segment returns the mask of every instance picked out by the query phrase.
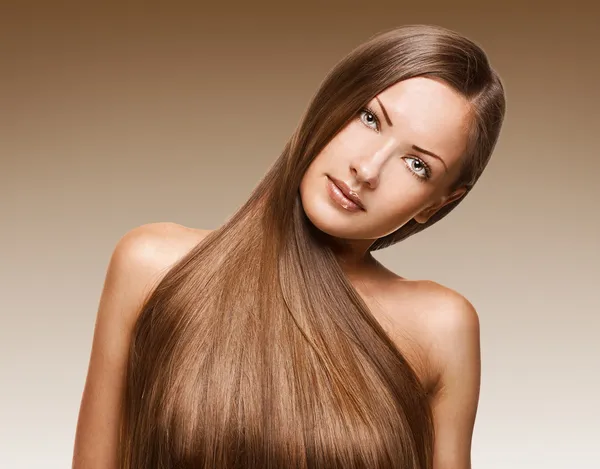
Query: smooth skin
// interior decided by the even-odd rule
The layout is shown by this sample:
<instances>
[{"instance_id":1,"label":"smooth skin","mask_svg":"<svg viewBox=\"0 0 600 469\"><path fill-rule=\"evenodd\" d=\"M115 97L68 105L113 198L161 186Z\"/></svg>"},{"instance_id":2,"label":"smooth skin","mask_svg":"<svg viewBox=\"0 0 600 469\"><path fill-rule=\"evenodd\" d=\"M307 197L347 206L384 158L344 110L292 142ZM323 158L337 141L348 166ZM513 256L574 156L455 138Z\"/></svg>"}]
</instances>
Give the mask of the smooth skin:
<instances>
[{"instance_id":1,"label":"smooth skin","mask_svg":"<svg viewBox=\"0 0 600 469\"><path fill-rule=\"evenodd\" d=\"M427 78L414 78L393 85L373 99L369 106L378 116L362 111L316 157L303 177L300 192L304 209L312 223L325 232L348 241L348 248L338 255L349 278L377 319L414 367L421 382L428 391L433 410L435 431L434 469L471 469L471 444L480 390L480 336L478 315L472 304L458 293L433 281L405 279L386 269L368 253L368 248L376 238L391 232L413 218L422 224L441 207L464 194L464 187L449 194L448 188L456 175L465 146L469 107L465 100L442 82ZM119 240L110 260L97 314L90 361L77 424L72 467L76 469L117 469L118 423L128 349L134 324L144 299L171 267L211 231L188 228L174 223L152 223L132 229ZM349 212L329 199L325 186L327 174L344 181L362 197L366 211ZM412 144L437 154L442 161L413 149ZM422 181L413 173L424 176L426 165L432 176ZM386 108L387 118L379 103Z\"/></svg>"}]
</instances>

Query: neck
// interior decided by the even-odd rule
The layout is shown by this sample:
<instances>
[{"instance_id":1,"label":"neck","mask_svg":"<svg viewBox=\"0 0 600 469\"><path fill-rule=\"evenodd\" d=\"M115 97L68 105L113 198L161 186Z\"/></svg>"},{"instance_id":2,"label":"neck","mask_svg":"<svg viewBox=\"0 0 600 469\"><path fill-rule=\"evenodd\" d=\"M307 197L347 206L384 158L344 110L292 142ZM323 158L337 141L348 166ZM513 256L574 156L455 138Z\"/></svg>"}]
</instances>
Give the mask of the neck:
<instances>
[{"instance_id":1,"label":"neck","mask_svg":"<svg viewBox=\"0 0 600 469\"><path fill-rule=\"evenodd\" d=\"M378 263L369 250L368 247L364 241L360 247L354 242L352 247L348 246L344 247L338 247L334 252L343 271L351 278L359 277L372 270Z\"/></svg>"}]
</instances>

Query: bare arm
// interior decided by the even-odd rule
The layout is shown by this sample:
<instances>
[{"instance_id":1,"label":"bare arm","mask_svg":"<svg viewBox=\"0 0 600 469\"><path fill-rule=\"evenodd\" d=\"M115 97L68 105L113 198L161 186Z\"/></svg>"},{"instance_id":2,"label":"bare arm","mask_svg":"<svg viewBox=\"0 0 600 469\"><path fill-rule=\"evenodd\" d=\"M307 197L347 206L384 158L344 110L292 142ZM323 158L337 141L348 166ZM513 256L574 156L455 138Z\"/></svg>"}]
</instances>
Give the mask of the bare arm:
<instances>
[{"instance_id":1,"label":"bare arm","mask_svg":"<svg viewBox=\"0 0 600 469\"><path fill-rule=\"evenodd\" d=\"M480 339L478 315L472 305L460 295L452 294L447 302L444 314L439 314L436 323L436 335L435 356L440 370L438 386L432 400L435 432L434 469L471 469L471 444L479 397L480 383Z\"/></svg>"},{"instance_id":2,"label":"bare arm","mask_svg":"<svg viewBox=\"0 0 600 469\"><path fill-rule=\"evenodd\" d=\"M156 223L141 226L130 231L119 240L110 259L96 317L90 360L77 423L72 464L72 469L114 469L118 467L117 450L121 405L128 352L132 330L146 296L158 282L171 265L193 246L188 229L171 223Z\"/></svg>"}]
</instances>

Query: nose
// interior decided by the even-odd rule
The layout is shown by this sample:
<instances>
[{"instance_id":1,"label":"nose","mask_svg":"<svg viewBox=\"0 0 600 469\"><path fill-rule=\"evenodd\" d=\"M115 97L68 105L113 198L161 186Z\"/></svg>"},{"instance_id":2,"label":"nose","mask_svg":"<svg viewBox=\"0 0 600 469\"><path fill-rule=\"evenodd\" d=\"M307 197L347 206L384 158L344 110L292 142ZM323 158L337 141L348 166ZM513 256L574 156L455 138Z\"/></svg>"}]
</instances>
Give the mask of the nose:
<instances>
[{"instance_id":1,"label":"nose","mask_svg":"<svg viewBox=\"0 0 600 469\"><path fill-rule=\"evenodd\" d=\"M394 149L394 139L390 138L378 146L375 151L367 150L367 154L361 154L351 161L350 167L350 171L359 182L368 184L371 188L376 188L379 182L381 171L385 163L393 153Z\"/></svg>"}]
</instances>

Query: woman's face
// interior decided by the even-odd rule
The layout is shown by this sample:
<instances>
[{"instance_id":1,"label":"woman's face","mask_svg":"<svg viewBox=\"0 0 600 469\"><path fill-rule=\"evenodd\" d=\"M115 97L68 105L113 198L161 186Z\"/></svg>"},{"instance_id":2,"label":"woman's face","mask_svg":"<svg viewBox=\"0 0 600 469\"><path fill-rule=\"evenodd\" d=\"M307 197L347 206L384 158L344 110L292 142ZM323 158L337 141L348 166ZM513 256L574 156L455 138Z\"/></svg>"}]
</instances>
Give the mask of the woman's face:
<instances>
[{"instance_id":1,"label":"woman's face","mask_svg":"<svg viewBox=\"0 0 600 469\"><path fill-rule=\"evenodd\" d=\"M461 196L466 189L462 188L448 194L448 188L458 175L460 160L466 148L470 108L465 98L440 80L418 77L399 82L380 93L339 132L311 163L301 181L300 192L304 211L316 227L332 236L345 239L376 239L395 231L413 218L422 224L444 205ZM358 209L346 200L336 201L340 194L332 184L332 180L344 183L360 198L363 208Z\"/></svg>"}]
</instances>

